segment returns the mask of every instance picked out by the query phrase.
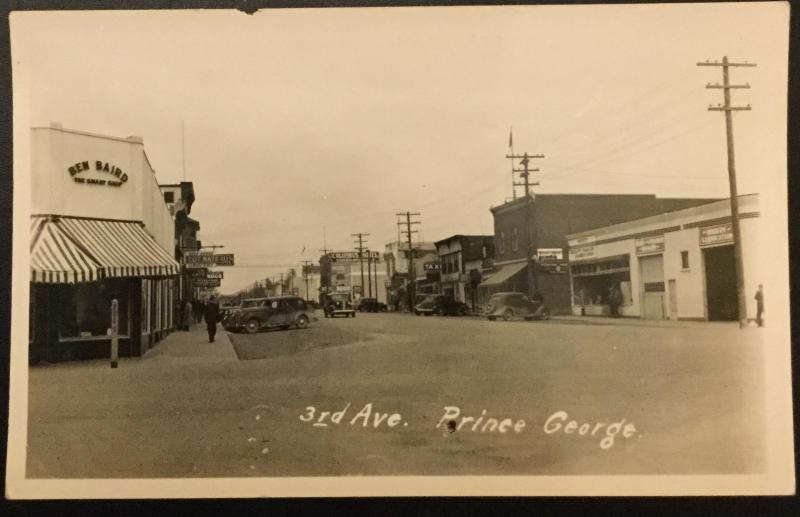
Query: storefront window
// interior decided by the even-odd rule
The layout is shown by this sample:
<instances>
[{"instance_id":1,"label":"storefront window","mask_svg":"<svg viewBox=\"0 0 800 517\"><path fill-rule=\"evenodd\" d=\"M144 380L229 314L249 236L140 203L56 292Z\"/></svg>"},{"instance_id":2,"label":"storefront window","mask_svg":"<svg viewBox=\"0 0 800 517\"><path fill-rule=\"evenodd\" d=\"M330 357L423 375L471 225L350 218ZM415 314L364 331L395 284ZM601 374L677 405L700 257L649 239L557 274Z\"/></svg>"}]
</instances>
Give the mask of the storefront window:
<instances>
[{"instance_id":1,"label":"storefront window","mask_svg":"<svg viewBox=\"0 0 800 517\"><path fill-rule=\"evenodd\" d=\"M63 286L59 301L59 333L61 338L87 338L99 336L106 336L111 324L111 303L113 299L118 299L118 317L119 327L118 331L120 335L128 335L128 286L125 280L107 280L102 282Z\"/></svg>"},{"instance_id":2,"label":"storefront window","mask_svg":"<svg viewBox=\"0 0 800 517\"><path fill-rule=\"evenodd\" d=\"M573 264L571 267L573 279L573 298L574 304L579 306L598 305L608 305L612 288L620 292L623 306L632 304L632 300L630 282L629 259L626 255L598 262L583 264Z\"/></svg>"}]
</instances>

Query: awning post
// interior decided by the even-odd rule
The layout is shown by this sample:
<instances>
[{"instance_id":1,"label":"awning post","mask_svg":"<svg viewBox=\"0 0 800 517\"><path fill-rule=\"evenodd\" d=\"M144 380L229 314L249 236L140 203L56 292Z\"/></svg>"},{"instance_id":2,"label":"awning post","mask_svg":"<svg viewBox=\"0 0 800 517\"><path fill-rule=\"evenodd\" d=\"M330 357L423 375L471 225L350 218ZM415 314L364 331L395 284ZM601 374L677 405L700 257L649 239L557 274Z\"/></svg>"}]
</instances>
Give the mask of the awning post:
<instances>
[{"instance_id":1,"label":"awning post","mask_svg":"<svg viewBox=\"0 0 800 517\"><path fill-rule=\"evenodd\" d=\"M118 301L115 297L111 303L111 368L117 368L118 364Z\"/></svg>"}]
</instances>

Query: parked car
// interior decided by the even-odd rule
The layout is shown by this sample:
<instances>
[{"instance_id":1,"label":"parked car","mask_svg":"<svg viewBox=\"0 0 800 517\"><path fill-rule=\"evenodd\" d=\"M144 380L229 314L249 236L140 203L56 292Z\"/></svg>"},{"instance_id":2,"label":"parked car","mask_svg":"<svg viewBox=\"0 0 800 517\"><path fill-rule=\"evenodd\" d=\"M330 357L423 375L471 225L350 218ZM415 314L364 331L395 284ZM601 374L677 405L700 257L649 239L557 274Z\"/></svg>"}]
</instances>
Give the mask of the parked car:
<instances>
[{"instance_id":1,"label":"parked car","mask_svg":"<svg viewBox=\"0 0 800 517\"><path fill-rule=\"evenodd\" d=\"M383 312L387 311L387 304L380 302L375 298L362 298L359 303L358 310L362 312Z\"/></svg>"},{"instance_id":2,"label":"parked car","mask_svg":"<svg viewBox=\"0 0 800 517\"><path fill-rule=\"evenodd\" d=\"M287 329L291 327L305 328L316 319L311 308L302 298L295 296L279 296L266 298L244 300L241 307L231 315L228 321L228 327L235 332L245 330L250 333L255 333L266 328L276 328Z\"/></svg>"},{"instance_id":3,"label":"parked car","mask_svg":"<svg viewBox=\"0 0 800 517\"><path fill-rule=\"evenodd\" d=\"M231 305L224 305L220 307L220 322L222 323L223 327L227 329L226 323L233 313L239 309L239 306Z\"/></svg>"},{"instance_id":4,"label":"parked car","mask_svg":"<svg viewBox=\"0 0 800 517\"><path fill-rule=\"evenodd\" d=\"M517 318L546 320L550 318L550 311L541 299L532 300L522 293L510 292L493 294L487 303L485 314L491 321L501 318L507 321Z\"/></svg>"},{"instance_id":5,"label":"parked car","mask_svg":"<svg viewBox=\"0 0 800 517\"><path fill-rule=\"evenodd\" d=\"M245 299L241 301L240 305L233 307L221 317L221 322L225 330L233 332L244 331L243 324L239 323L238 313L242 310L248 308L256 307L264 303L267 298L254 298L250 299Z\"/></svg>"},{"instance_id":6,"label":"parked car","mask_svg":"<svg viewBox=\"0 0 800 517\"><path fill-rule=\"evenodd\" d=\"M431 295L415 306L414 314L429 316L433 314L440 315L456 315L461 316L465 315L467 311L467 307L464 303L456 301L451 296L441 295Z\"/></svg>"},{"instance_id":7,"label":"parked car","mask_svg":"<svg viewBox=\"0 0 800 517\"><path fill-rule=\"evenodd\" d=\"M351 294L347 292L335 292L326 294L323 301L324 314L326 318L331 318L340 315L347 317L356 317L356 312L353 306Z\"/></svg>"}]
</instances>

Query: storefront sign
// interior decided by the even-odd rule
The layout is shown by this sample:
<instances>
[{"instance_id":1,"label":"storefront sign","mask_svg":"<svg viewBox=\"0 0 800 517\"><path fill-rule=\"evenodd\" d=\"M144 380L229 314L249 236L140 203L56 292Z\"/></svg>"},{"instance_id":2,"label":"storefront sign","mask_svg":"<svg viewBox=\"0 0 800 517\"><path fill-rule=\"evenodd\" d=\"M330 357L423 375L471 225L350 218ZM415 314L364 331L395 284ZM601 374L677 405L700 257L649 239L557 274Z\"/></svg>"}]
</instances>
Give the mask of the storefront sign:
<instances>
[{"instance_id":1,"label":"storefront sign","mask_svg":"<svg viewBox=\"0 0 800 517\"><path fill-rule=\"evenodd\" d=\"M351 252L332 252L327 255L331 262L354 262L359 260L359 254L356 250ZM371 252L362 252L362 259L369 259L378 260L380 257L380 253L375 251Z\"/></svg>"},{"instance_id":2,"label":"storefront sign","mask_svg":"<svg viewBox=\"0 0 800 517\"><path fill-rule=\"evenodd\" d=\"M593 244L597 241L595 236L587 236L583 237L569 240L568 243L571 247L582 246Z\"/></svg>"},{"instance_id":3,"label":"storefront sign","mask_svg":"<svg viewBox=\"0 0 800 517\"><path fill-rule=\"evenodd\" d=\"M435 262L431 261L433 262L427 262L423 264L423 269L427 272L437 272L441 270L441 263L439 262Z\"/></svg>"},{"instance_id":4,"label":"storefront sign","mask_svg":"<svg viewBox=\"0 0 800 517\"><path fill-rule=\"evenodd\" d=\"M560 248L539 248L536 253L537 261L541 264L554 263L558 263L563 261L563 250Z\"/></svg>"},{"instance_id":5,"label":"storefront sign","mask_svg":"<svg viewBox=\"0 0 800 517\"><path fill-rule=\"evenodd\" d=\"M199 287L220 287L221 283L220 279L214 278L202 278L200 279L195 279L193 282L194 286Z\"/></svg>"},{"instance_id":6,"label":"storefront sign","mask_svg":"<svg viewBox=\"0 0 800 517\"><path fill-rule=\"evenodd\" d=\"M591 258L595 256L595 246L581 246L579 247L569 249L569 257L570 261Z\"/></svg>"},{"instance_id":7,"label":"storefront sign","mask_svg":"<svg viewBox=\"0 0 800 517\"><path fill-rule=\"evenodd\" d=\"M208 273L208 269L204 267L199 267L195 268L187 269L188 274L190 278L206 278Z\"/></svg>"},{"instance_id":8,"label":"storefront sign","mask_svg":"<svg viewBox=\"0 0 800 517\"><path fill-rule=\"evenodd\" d=\"M733 235L731 222L726 224L703 228L700 229L700 246L707 246L733 243Z\"/></svg>"},{"instance_id":9,"label":"storefront sign","mask_svg":"<svg viewBox=\"0 0 800 517\"><path fill-rule=\"evenodd\" d=\"M206 278L215 279L223 279L224 277L224 272L220 271L209 271L206 276Z\"/></svg>"},{"instance_id":10,"label":"storefront sign","mask_svg":"<svg viewBox=\"0 0 800 517\"><path fill-rule=\"evenodd\" d=\"M664 252L665 247L664 240L664 235L648 237L637 239L635 241L636 255L643 255Z\"/></svg>"},{"instance_id":11,"label":"storefront sign","mask_svg":"<svg viewBox=\"0 0 800 517\"><path fill-rule=\"evenodd\" d=\"M118 167L107 162L97 160L93 163L94 167L90 167L90 161L81 161L67 168L70 175L76 183L112 186L113 187L118 187L127 182L128 176ZM79 174L91 170L96 171L108 176L99 178L85 177Z\"/></svg>"},{"instance_id":12,"label":"storefront sign","mask_svg":"<svg viewBox=\"0 0 800 517\"><path fill-rule=\"evenodd\" d=\"M213 264L217 266L234 266L234 254L218 254L212 256Z\"/></svg>"},{"instance_id":13,"label":"storefront sign","mask_svg":"<svg viewBox=\"0 0 800 517\"><path fill-rule=\"evenodd\" d=\"M184 255L184 264L188 267L201 267L217 265L218 266L234 266L234 254L222 254L216 255L209 253L202 253L198 254L192 253L188 253Z\"/></svg>"}]
</instances>

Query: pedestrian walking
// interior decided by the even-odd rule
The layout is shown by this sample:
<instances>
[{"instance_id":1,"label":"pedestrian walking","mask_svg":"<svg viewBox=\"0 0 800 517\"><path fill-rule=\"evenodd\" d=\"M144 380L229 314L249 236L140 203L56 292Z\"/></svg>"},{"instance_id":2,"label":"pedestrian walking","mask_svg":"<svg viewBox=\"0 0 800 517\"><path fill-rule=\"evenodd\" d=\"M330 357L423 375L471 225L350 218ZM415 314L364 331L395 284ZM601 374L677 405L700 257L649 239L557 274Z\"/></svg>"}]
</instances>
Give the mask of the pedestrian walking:
<instances>
[{"instance_id":1,"label":"pedestrian walking","mask_svg":"<svg viewBox=\"0 0 800 517\"><path fill-rule=\"evenodd\" d=\"M758 289L755 295L755 299L757 303L757 310L756 321L759 327L763 326L764 300L763 285L759 283Z\"/></svg>"},{"instance_id":2,"label":"pedestrian walking","mask_svg":"<svg viewBox=\"0 0 800 517\"><path fill-rule=\"evenodd\" d=\"M211 296L205 306L203 315L206 323L210 343L214 343L217 324L219 320L219 305L215 300L214 296Z\"/></svg>"},{"instance_id":3,"label":"pedestrian walking","mask_svg":"<svg viewBox=\"0 0 800 517\"><path fill-rule=\"evenodd\" d=\"M191 301L187 300L185 306L184 304L183 314L184 330L188 331L193 321L193 307Z\"/></svg>"},{"instance_id":4,"label":"pedestrian walking","mask_svg":"<svg viewBox=\"0 0 800 517\"><path fill-rule=\"evenodd\" d=\"M176 330L182 330L183 326L182 320L182 316L183 300L176 298L174 302L174 310L173 314L174 318L174 322Z\"/></svg>"}]
</instances>

